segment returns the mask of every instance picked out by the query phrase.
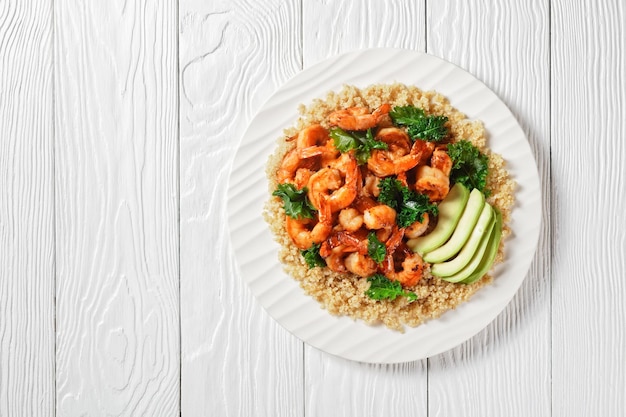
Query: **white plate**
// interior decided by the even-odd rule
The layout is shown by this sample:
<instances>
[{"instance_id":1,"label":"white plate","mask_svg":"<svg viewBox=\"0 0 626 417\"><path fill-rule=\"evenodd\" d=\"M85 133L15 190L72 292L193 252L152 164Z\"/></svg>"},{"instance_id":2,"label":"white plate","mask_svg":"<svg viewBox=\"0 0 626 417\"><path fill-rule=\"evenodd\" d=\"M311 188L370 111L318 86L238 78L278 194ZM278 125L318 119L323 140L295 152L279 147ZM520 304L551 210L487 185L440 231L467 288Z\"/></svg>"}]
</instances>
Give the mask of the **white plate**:
<instances>
[{"instance_id":1,"label":"white plate","mask_svg":"<svg viewBox=\"0 0 626 417\"><path fill-rule=\"evenodd\" d=\"M228 199L229 224L232 242L241 275L265 310L286 329L305 342L325 352L352 360L375 363L397 363L422 359L450 349L470 338L492 321L510 301L523 281L535 252L539 234L541 213L540 188L537 168L525 135L506 105L488 88L469 73L452 64L434 56L407 50L389 49L367 49L331 58L297 74L273 94L250 123L236 155L230 179ZM373 84L386 84L399 82L426 90L435 90L446 96L454 107L472 119L482 120L486 128L491 149L505 158L508 169L518 186L511 224L513 233L506 242L506 260L496 268L493 284L480 289L469 301L435 319L401 333L379 326L371 326L347 317L332 316L300 288L298 283L284 272L277 258L278 247L262 217L263 206L268 196L268 188L264 170L268 155L274 152L276 139L282 136L284 128L294 125L298 117L298 104L310 104L314 98L323 98L329 90L339 91L344 83L364 87Z\"/></svg>"}]
</instances>

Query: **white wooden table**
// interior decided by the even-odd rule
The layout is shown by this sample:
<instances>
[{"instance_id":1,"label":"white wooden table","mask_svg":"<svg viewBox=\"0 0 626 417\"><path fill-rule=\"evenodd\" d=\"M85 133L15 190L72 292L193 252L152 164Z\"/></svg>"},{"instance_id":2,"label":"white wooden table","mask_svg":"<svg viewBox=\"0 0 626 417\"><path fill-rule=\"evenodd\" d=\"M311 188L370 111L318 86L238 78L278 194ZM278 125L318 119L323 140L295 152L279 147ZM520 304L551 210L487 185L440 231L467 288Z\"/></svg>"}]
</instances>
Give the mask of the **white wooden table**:
<instances>
[{"instance_id":1,"label":"white wooden table","mask_svg":"<svg viewBox=\"0 0 626 417\"><path fill-rule=\"evenodd\" d=\"M626 228L626 5L622 0L446 1L422 0L184 0L140 1L0 0L0 416L376 416L626 416ZM394 366L371 366L339 359L308 347L277 325L261 308L237 274L226 223L226 187L233 156L246 125L268 95L296 72L337 53L373 46L423 50L461 66L489 85L512 110L529 138L540 171L543 196L542 229L537 254L523 286L506 310L481 333L452 351L422 361Z\"/></svg>"}]
</instances>

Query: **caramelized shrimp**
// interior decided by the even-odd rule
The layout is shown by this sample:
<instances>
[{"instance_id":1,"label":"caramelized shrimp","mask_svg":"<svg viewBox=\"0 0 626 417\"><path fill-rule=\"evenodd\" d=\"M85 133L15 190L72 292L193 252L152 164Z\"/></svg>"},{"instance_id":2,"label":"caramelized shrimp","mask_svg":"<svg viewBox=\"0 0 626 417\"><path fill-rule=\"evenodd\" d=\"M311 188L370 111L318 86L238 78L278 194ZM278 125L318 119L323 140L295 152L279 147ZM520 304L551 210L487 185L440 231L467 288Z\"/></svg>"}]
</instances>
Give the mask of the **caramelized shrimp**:
<instances>
[{"instance_id":1,"label":"caramelized shrimp","mask_svg":"<svg viewBox=\"0 0 626 417\"><path fill-rule=\"evenodd\" d=\"M428 228L429 224L429 217L428 213L422 213L422 222L417 221L410 225L405 229L405 236L411 239L416 238L420 236L425 233Z\"/></svg>"},{"instance_id":2,"label":"caramelized shrimp","mask_svg":"<svg viewBox=\"0 0 626 417\"><path fill-rule=\"evenodd\" d=\"M319 152L313 152L305 153L302 149L294 148L286 154L277 171L277 183L294 182L294 178L297 171L300 168L314 169L319 162L318 158L314 158L321 153Z\"/></svg>"},{"instance_id":3,"label":"caramelized shrimp","mask_svg":"<svg viewBox=\"0 0 626 417\"><path fill-rule=\"evenodd\" d=\"M360 196L353 203L353 207L362 213L368 212L368 221L371 226L381 226L382 220L386 223L394 223L391 220L392 212L387 212L388 219L384 219L386 209L380 209L370 210L381 205L370 197ZM376 237L382 242L387 241L391 235L394 227L383 227L378 229L369 229L372 230L376 230ZM364 224L365 222L365 214L364 216ZM379 217L383 216L383 219Z\"/></svg>"},{"instance_id":4,"label":"caramelized shrimp","mask_svg":"<svg viewBox=\"0 0 626 417\"><path fill-rule=\"evenodd\" d=\"M368 162L368 169L379 177L391 175L395 174L395 168L394 161L398 160L409 153L411 148L411 143L409 137L404 130L394 127L380 129L376 135L376 139L387 144L387 149L383 150L377 150L373 151Z\"/></svg>"},{"instance_id":5,"label":"caramelized shrimp","mask_svg":"<svg viewBox=\"0 0 626 417\"><path fill-rule=\"evenodd\" d=\"M380 193L380 189L378 187L379 181L380 183L380 178L375 175L368 173L365 177L364 181L364 185L362 189L362 195L369 197L378 197Z\"/></svg>"},{"instance_id":6,"label":"caramelized shrimp","mask_svg":"<svg viewBox=\"0 0 626 417\"><path fill-rule=\"evenodd\" d=\"M323 145L328 141L329 137L329 132L325 128L318 124L314 124L305 128L299 132L296 138L296 148L301 149L318 145Z\"/></svg>"},{"instance_id":7,"label":"caramelized shrimp","mask_svg":"<svg viewBox=\"0 0 626 417\"><path fill-rule=\"evenodd\" d=\"M292 182L298 184L298 180L294 177L300 168L312 170L324 165L328 161L336 159L339 152L334 146L330 139L329 132L319 124L308 127L299 132L297 135L291 138L296 140L296 147L286 154L277 172L277 179L279 183Z\"/></svg>"},{"instance_id":8,"label":"caramelized shrimp","mask_svg":"<svg viewBox=\"0 0 626 417\"><path fill-rule=\"evenodd\" d=\"M367 234L362 232L361 231L362 229L356 233L352 233L345 231L339 231L331 234L322 244L320 250L320 255L323 257L328 255L333 252L337 253L338 251L343 253L354 252L359 252L363 254L367 254L368 246Z\"/></svg>"},{"instance_id":9,"label":"caramelized shrimp","mask_svg":"<svg viewBox=\"0 0 626 417\"><path fill-rule=\"evenodd\" d=\"M314 171L311 170L307 168L299 168L296 172L293 181L297 188L301 189L307 185L310 178L314 172Z\"/></svg>"},{"instance_id":10,"label":"caramelized shrimp","mask_svg":"<svg viewBox=\"0 0 626 417\"><path fill-rule=\"evenodd\" d=\"M365 210L363 215L364 223L367 228L372 230L392 228L395 224L396 218L396 211L392 208L386 205L382 204Z\"/></svg>"},{"instance_id":11,"label":"caramelized shrimp","mask_svg":"<svg viewBox=\"0 0 626 417\"><path fill-rule=\"evenodd\" d=\"M380 204L375 200L370 197L365 196L361 196L359 197L358 197L353 201L352 206L358 210L359 212L364 213L365 211L366 210L376 206Z\"/></svg>"},{"instance_id":12,"label":"caramelized shrimp","mask_svg":"<svg viewBox=\"0 0 626 417\"><path fill-rule=\"evenodd\" d=\"M315 208L319 208L331 192L340 188L342 184L342 180L340 172L338 170L330 168L323 168L310 176L308 183L308 197Z\"/></svg>"},{"instance_id":13,"label":"caramelized shrimp","mask_svg":"<svg viewBox=\"0 0 626 417\"><path fill-rule=\"evenodd\" d=\"M438 148L433 152L431 160L431 167L423 166L418 169L416 180L416 189L421 192L429 196L431 201L440 201L449 193L449 176L452 166L452 160L443 148Z\"/></svg>"},{"instance_id":14,"label":"caramelized shrimp","mask_svg":"<svg viewBox=\"0 0 626 417\"><path fill-rule=\"evenodd\" d=\"M431 159L431 167L436 168L440 170L447 176L449 176L453 165L451 158L443 148L437 148L433 153Z\"/></svg>"},{"instance_id":15,"label":"caramelized shrimp","mask_svg":"<svg viewBox=\"0 0 626 417\"><path fill-rule=\"evenodd\" d=\"M318 219L310 219L306 218L300 219L295 219L289 216L285 216L286 230L294 243L299 249L308 249L314 244L321 243L325 241L332 231L332 216L329 205L323 200L318 210Z\"/></svg>"},{"instance_id":16,"label":"caramelized shrimp","mask_svg":"<svg viewBox=\"0 0 626 417\"><path fill-rule=\"evenodd\" d=\"M392 235L393 233L393 229L391 228L382 228L384 229L380 229L376 230L376 235L379 241L384 242L388 241Z\"/></svg>"},{"instance_id":17,"label":"caramelized shrimp","mask_svg":"<svg viewBox=\"0 0 626 417\"><path fill-rule=\"evenodd\" d=\"M335 111L329 115L328 119L331 124L346 130L366 130L375 127L384 116L388 114L391 109L390 104L383 104L373 112L370 114L368 109L364 107L353 107L346 109Z\"/></svg>"},{"instance_id":18,"label":"caramelized shrimp","mask_svg":"<svg viewBox=\"0 0 626 417\"><path fill-rule=\"evenodd\" d=\"M415 186L416 190L429 196L430 201L442 201L449 192L449 177L440 169L424 165L419 167L417 173Z\"/></svg>"},{"instance_id":19,"label":"caramelized shrimp","mask_svg":"<svg viewBox=\"0 0 626 417\"><path fill-rule=\"evenodd\" d=\"M392 175L398 175L411 169L416 166L430 155L434 147L432 143L423 141L418 139L413 144L408 152L403 153L401 147L395 147L389 146L389 150L374 150L368 162L368 168L375 174L380 177L384 177ZM401 129L393 128L387 128L382 131L389 130L398 131L405 135L408 141L408 137ZM394 135L401 135L397 132L394 132Z\"/></svg>"},{"instance_id":20,"label":"caramelized shrimp","mask_svg":"<svg viewBox=\"0 0 626 417\"><path fill-rule=\"evenodd\" d=\"M411 142L409 137L407 133L402 129L395 127L386 127L388 128L383 128L378 131L375 136L377 140L385 142L388 145L388 149L393 152L397 152L399 150L403 151L402 155L408 153L411 146Z\"/></svg>"},{"instance_id":21,"label":"caramelized shrimp","mask_svg":"<svg viewBox=\"0 0 626 417\"><path fill-rule=\"evenodd\" d=\"M302 158L309 158L315 156L320 156L320 166L326 166L333 161L336 160L340 152L334 145L333 141L329 140L323 145L315 145L299 149L299 156Z\"/></svg>"},{"instance_id":22,"label":"caramelized shrimp","mask_svg":"<svg viewBox=\"0 0 626 417\"><path fill-rule=\"evenodd\" d=\"M401 270L396 272L395 267L390 271L385 274L388 278L399 282L406 287L413 287L422 277L424 267L424 263L420 255L412 252L408 250L401 264Z\"/></svg>"},{"instance_id":23,"label":"caramelized shrimp","mask_svg":"<svg viewBox=\"0 0 626 417\"><path fill-rule=\"evenodd\" d=\"M340 210L338 218L339 223L343 228L343 229L350 232L354 232L361 228L363 224L363 216L357 209L353 208L348 208Z\"/></svg>"},{"instance_id":24,"label":"caramelized shrimp","mask_svg":"<svg viewBox=\"0 0 626 417\"><path fill-rule=\"evenodd\" d=\"M316 222L311 219L294 219L286 215L286 230L289 235L295 244L300 249L308 249L314 244L323 242L329 235L331 233L332 227L331 223L326 221L320 221Z\"/></svg>"},{"instance_id":25,"label":"caramelized shrimp","mask_svg":"<svg viewBox=\"0 0 626 417\"><path fill-rule=\"evenodd\" d=\"M396 250L400 245L404 236L405 230L404 228L399 228L394 225L391 236L386 240L386 244L387 256L390 257L394 255Z\"/></svg>"},{"instance_id":26,"label":"caramelized shrimp","mask_svg":"<svg viewBox=\"0 0 626 417\"><path fill-rule=\"evenodd\" d=\"M395 260L398 256L396 250L402 243L404 235L404 229L398 227L394 225L394 227L390 229L387 238L385 241L386 252L386 256L381 266L381 271L386 275L394 270L395 266ZM379 240L381 240L379 236Z\"/></svg>"},{"instance_id":27,"label":"caramelized shrimp","mask_svg":"<svg viewBox=\"0 0 626 417\"><path fill-rule=\"evenodd\" d=\"M348 271L345 264L346 253L342 252L331 252L328 256L324 258L328 268L333 271L343 273Z\"/></svg>"},{"instance_id":28,"label":"caramelized shrimp","mask_svg":"<svg viewBox=\"0 0 626 417\"><path fill-rule=\"evenodd\" d=\"M345 259L345 266L347 270L353 273L362 277L367 277L373 274L377 271L377 264L373 259L366 255L362 254L358 252L355 252L348 255Z\"/></svg>"},{"instance_id":29,"label":"caramelized shrimp","mask_svg":"<svg viewBox=\"0 0 626 417\"><path fill-rule=\"evenodd\" d=\"M320 170L311 176L308 184L309 190L308 195L309 199L316 208L319 208L322 200L327 201L330 207L331 212L335 212L349 206L356 197L360 180L360 172L354 156L350 153L344 153L341 157L334 161L327 167Z\"/></svg>"}]
</instances>

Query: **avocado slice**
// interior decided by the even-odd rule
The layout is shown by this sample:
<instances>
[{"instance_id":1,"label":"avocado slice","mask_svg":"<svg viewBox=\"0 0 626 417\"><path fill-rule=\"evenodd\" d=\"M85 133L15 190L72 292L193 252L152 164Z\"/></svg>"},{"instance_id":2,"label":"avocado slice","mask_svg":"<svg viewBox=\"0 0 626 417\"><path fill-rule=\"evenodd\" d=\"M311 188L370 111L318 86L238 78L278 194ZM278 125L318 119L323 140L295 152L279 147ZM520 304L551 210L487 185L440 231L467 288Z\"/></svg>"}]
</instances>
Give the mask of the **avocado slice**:
<instances>
[{"instance_id":1,"label":"avocado slice","mask_svg":"<svg viewBox=\"0 0 626 417\"><path fill-rule=\"evenodd\" d=\"M439 211L437 224L431 232L424 236L408 240L407 245L414 251L421 255L438 248L446 242L452 234L456 227L462 215L469 198L470 193L468 189L460 183L456 183L450 190L448 194L438 206Z\"/></svg>"},{"instance_id":2,"label":"avocado slice","mask_svg":"<svg viewBox=\"0 0 626 417\"><path fill-rule=\"evenodd\" d=\"M474 273L461 282L465 284L470 284L482 278L491 268L497 254L502 234L502 217L500 212L496 209L494 209L496 215L496 219L493 232L489 242L488 247L479 265Z\"/></svg>"},{"instance_id":3,"label":"avocado slice","mask_svg":"<svg viewBox=\"0 0 626 417\"><path fill-rule=\"evenodd\" d=\"M468 264L458 272L452 275L446 277L442 277L443 280L455 283L460 282L470 277L477 269L481 262L488 247L495 230L495 225L496 221L494 217L491 223L491 228L482 237L479 245Z\"/></svg>"},{"instance_id":4,"label":"avocado slice","mask_svg":"<svg viewBox=\"0 0 626 417\"><path fill-rule=\"evenodd\" d=\"M451 258L459 252L470 236L485 204L484 195L477 189L473 189L470 194L467 204L464 209L461 217L450 239L442 246L436 249L431 252L427 252L423 257L425 261L432 264L439 263Z\"/></svg>"},{"instance_id":5,"label":"avocado slice","mask_svg":"<svg viewBox=\"0 0 626 417\"><path fill-rule=\"evenodd\" d=\"M480 216L467 241L459 253L452 260L445 262L436 264L432 266L431 271L434 276L445 277L453 275L462 270L470 261L476 252L484 236L490 233L493 228L494 220L494 214L493 210L489 204L485 203L481 212Z\"/></svg>"}]
</instances>

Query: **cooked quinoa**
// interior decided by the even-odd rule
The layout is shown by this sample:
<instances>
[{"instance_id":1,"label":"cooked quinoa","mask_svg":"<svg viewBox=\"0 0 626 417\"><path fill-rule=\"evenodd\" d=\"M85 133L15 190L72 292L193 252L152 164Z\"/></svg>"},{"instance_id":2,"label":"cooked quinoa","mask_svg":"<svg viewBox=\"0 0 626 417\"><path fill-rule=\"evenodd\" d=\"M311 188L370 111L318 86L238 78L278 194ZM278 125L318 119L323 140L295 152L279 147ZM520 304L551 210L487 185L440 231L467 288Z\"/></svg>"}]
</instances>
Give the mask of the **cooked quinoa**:
<instances>
[{"instance_id":1,"label":"cooked quinoa","mask_svg":"<svg viewBox=\"0 0 626 417\"><path fill-rule=\"evenodd\" d=\"M484 127L480 121L468 120L465 115L452 107L446 98L437 92L423 91L416 87L399 84L384 85L380 84L361 89L346 84L340 92L330 92L325 99L317 99L309 106L301 105L299 109L301 115L295 126L285 130L284 136L278 139L276 151L268 160L266 171L269 182L269 199L265 206L264 216L281 248L279 258L288 274L298 281L305 292L314 298L330 313L336 315L346 315L370 324L383 323L390 328L402 331L405 324L414 327L429 319L438 317L446 311L454 308L471 297L475 292L492 281L492 277L488 274L473 284L451 283L432 276L427 269L425 275L415 286L407 289L415 292L419 299L410 304L405 297L399 297L392 301L379 301L368 298L365 294L370 285L365 278L348 273L337 273L325 268L315 268L309 269L300 253L285 230L285 215L280 198L270 196L277 186L276 172L285 154L296 145L286 140L308 125L319 123L328 129L327 117L332 111L357 106L367 107L372 111L387 102L393 106L413 105L421 108L428 114L444 115L448 117L447 126L455 140L465 139L470 141L489 157L489 173L486 187L492 192L487 201L501 212L503 221L502 237L495 262L502 262L504 255L504 243L510 232L509 221L514 199L515 184L505 169L505 162L501 156L491 152L487 146Z\"/></svg>"}]
</instances>

